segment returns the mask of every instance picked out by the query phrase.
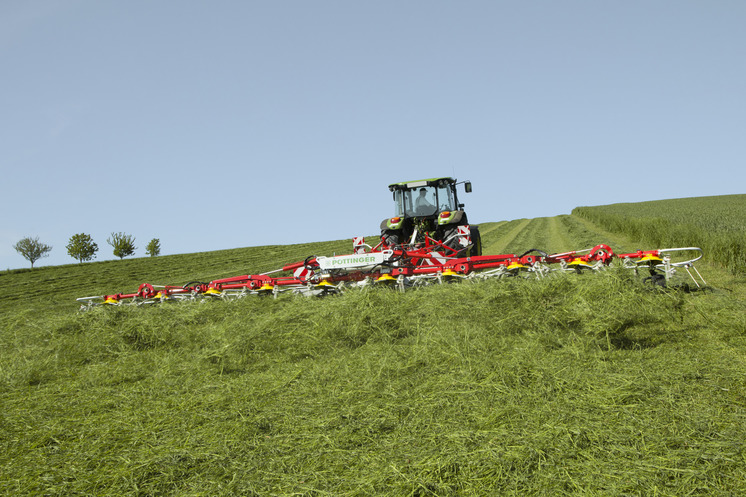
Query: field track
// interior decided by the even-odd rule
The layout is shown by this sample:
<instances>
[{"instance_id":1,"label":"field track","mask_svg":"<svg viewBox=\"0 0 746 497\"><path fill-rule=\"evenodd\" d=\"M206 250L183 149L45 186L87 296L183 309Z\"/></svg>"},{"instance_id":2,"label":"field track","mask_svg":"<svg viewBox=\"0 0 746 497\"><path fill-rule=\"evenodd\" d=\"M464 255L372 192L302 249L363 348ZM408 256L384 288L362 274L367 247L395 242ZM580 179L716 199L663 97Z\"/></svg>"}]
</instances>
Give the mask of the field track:
<instances>
[{"instance_id":1,"label":"field track","mask_svg":"<svg viewBox=\"0 0 746 497\"><path fill-rule=\"evenodd\" d=\"M486 223L480 227L483 241L483 253L488 254L500 254L513 253L519 255L531 249L538 249L550 253L557 253L591 248L599 244L609 245L615 252L620 253L649 248L635 245L621 236L607 232L590 221L571 215L514 220L509 222L493 223Z\"/></svg>"}]
</instances>

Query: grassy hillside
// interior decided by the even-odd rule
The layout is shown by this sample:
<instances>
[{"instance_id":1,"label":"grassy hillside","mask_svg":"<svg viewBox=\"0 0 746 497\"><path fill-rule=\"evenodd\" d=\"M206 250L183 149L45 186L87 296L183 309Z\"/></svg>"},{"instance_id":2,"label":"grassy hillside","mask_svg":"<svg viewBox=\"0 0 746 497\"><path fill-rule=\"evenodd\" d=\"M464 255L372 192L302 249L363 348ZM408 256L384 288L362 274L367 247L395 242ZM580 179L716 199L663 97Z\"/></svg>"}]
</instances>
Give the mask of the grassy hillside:
<instances>
[{"instance_id":1,"label":"grassy hillside","mask_svg":"<svg viewBox=\"0 0 746 497\"><path fill-rule=\"evenodd\" d=\"M665 200L628 204L616 204L592 207L579 207L573 210L573 214L591 221L604 228L627 236L635 240L651 244L661 248L675 246L698 246L706 250L710 261L728 269L735 274L743 274L746 270L746 195L730 195L726 196L702 197Z\"/></svg>"},{"instance_id":2,"label":"grassy hillside","mask_svg":"<svg viewBox=\"0 0 746 497\"><path fill-rule=\"evenodd\" d=\"M0 274L0 495L577 495L740 495L746 491L746 293L743 278L705 264L699 267L712 289L693 293L653 290L624 270L532 280L512 279L429 287L404 293L373 288L318 300L287 296L135 308L102 308L78 314L75 297L135 289L140 282L175 283L266 271L310 255L349 252L349 240L316 244L248 248L209 253L44 268ZM486 253L516 253L537 248L555 252L607 243L619 251L654 248L578 215L483 224L481 228Z\"/></svg>"}]
</instances>

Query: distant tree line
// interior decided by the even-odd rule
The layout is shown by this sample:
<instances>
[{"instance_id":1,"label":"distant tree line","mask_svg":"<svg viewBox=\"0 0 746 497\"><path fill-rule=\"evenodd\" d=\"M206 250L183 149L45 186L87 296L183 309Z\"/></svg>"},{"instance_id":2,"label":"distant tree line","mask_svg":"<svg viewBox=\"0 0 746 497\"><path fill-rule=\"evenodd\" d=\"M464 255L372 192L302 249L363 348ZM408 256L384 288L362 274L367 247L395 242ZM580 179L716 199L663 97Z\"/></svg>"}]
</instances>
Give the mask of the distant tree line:
<instances>
[{"instance_id":1,"label":"distant tree line","mask_svg":"<svg viewBox=\"0 0 746 497\"><path fill-rule=\"evenodd\" d=\"M82 263L93 260L99 248L90 235L85 233L77 233L70 238L66 247L68 255ZM41 242L38 237L25 237L12 246L15 250L31 263L32 269L36 261L43 257L47 257L53 248ZM131 235L121 232L113 233L107 239L108 244L113 247L113 254L121 259L134 254L136 249L135 238ZM152 257L160 255L161 247L159 239L153 238L146 246L146 254Z\"/></svg>"}]
</instances>

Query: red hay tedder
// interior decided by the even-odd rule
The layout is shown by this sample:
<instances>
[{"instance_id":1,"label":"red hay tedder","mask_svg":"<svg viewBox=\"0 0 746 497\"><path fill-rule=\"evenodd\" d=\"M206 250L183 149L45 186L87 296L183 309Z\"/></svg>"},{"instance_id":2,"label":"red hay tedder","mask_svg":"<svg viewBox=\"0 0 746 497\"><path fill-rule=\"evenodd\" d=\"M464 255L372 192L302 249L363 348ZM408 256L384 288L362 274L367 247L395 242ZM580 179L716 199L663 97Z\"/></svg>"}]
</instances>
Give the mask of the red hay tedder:
<instances>
[{"instance_id":1,"label":"red hay tedder","mask_svg":"<svg viewBox=\"0 0 746 497\"><path fill-rule=\"evenodd\" d=\"M244 275L204 282L192 282L182 285L155 285L143 282L135 292L78 298L83 310L99 305L148 304L166 301L195 300L210 298L234 298L250 295L276 295L288 291L304 295L321 296L339 292L344 289L372 285L394 286L400 289L454 281L523 276L542 278L554 272L573 272L596 271L607 267L617 258L624 267L634 269L647 268L650 282L660 285L668 285L679 269L685 269L697 287L707 284L693 264L704 255L699 247L662 249L615 254L609 246L600 244L590 249L552 254L534 248L524 254L482 255L481 238L478 227L469 225L463 204L458 203L455 178L434 178L390 185L396 205L395 216L382 221L380 242L374 246L368 245L362 237L354 237L352 254L325 257L317 255L266 273ZM471 182L463 182L466 192L471 192Z\"/></svg>"}]
</instances>

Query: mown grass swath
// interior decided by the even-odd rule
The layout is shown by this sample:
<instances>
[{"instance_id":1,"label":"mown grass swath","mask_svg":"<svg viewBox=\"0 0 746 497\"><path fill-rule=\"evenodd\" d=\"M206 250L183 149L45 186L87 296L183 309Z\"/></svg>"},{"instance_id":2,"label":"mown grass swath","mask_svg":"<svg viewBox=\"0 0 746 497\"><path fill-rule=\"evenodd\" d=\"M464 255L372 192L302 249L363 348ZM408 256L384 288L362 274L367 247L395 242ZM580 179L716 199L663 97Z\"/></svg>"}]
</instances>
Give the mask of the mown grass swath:
<instances>
[{"instance_id":1,"label":"mown grass swath","mask_svg":"<svg viewBox=\"0 0 746 497\"><path fill-rule=\"evenodd\" d=\"M240 249L210 253L113 261L1 274L0 298L0 494L43 495L740 495L746 491L746 361L746 295L742 282L707 266L701 268L713 289L692 293L650 287L620 267L593 274L560 274L542 280L517 278L438 285L405 292L372 288L321 299L290 296L140 307L103 307L79 314L74 298L83 294L112 292L145 281L173 283L267 270L310 255L349 251L349 241ZM593 224L572 217L535 221L535 239L499 222L482 231L490 244L507 247L502 233L529 249L538 244L585 244L593 235Z\"/></svg>"},{"instance_id":2,"label":"mown grass swath","mask_svg":"<svg viewBox=\"0 0 746 497\"><path fill-rule=\"evenodd\" d=\"M708 258L737 274L746 272L746 195L727 195L729 196L702 197L589 207L579 207L573 210L573 214L595 222L605 229L624 234L633 239L648 243L660 248L671 246L698 246L704 249Z\"/></svg>"}]
</instances>

